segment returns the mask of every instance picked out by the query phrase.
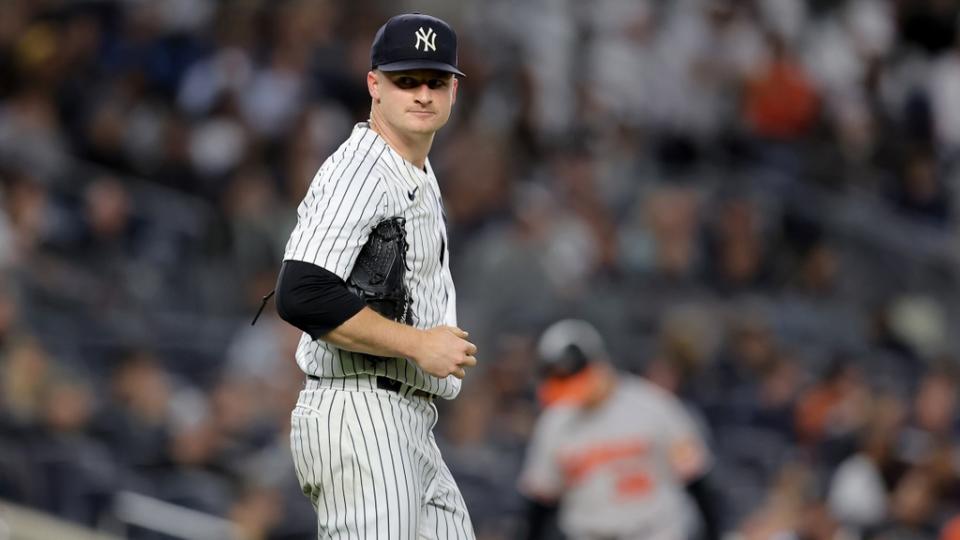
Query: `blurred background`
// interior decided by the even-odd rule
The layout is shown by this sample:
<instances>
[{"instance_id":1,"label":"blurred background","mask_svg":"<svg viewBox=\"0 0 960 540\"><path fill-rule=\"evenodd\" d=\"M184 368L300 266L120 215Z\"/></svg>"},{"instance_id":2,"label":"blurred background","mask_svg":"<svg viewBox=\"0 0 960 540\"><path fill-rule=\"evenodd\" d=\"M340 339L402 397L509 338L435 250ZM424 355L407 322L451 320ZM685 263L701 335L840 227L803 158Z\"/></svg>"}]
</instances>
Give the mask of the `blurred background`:
<instances>
[{"instance_id":1,"label":"blurred background","mask_svg":"<svg viewBox=\"0 0 960 540\"><path fill-rule=\"evenodd\" d=\"M297 0L3 0L0 4L0 501L0 538L315 538L314 513L296 485L288 444L289 415L303 380L292 358L300 333L277 318L272 307L251 327L260 297L272 288L296 208L319 164L370 111L365 82L371 37L388 16L414 8L446 19L459 31L464 79L451 122L438 136L431 157L445 195L461 324L478 343L481 361L454 402L442 404L437 436L483 540L514 538L524 530L523 504L514 482L537 414L533 344L545 325L564 315L587 318L603 330L619 368L648 377L678 395L700 419L715 457L726 532L743 538L896 538L954 540L960 538L960 427L958 419L958 198L960 194L960 3L951 0L487 0L406 2Z\"/></svg>"}]
</instances>

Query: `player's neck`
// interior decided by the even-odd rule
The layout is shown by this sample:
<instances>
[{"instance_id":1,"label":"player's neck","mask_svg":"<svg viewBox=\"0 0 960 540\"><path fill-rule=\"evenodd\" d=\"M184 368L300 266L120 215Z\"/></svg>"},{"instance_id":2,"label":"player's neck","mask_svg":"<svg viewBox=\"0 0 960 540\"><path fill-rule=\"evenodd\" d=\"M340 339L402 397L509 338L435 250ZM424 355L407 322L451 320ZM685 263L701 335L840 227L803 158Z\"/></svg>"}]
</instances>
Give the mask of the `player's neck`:
<instances>
[{"instance_id":1,"label":"player's neck","mask_svg":"<svg viewBox=\"0 0 960 540\"><path fill-rule=\"evenodd\" d=\"M433 135L409 134L391 128L387 122L382 121L374 111L371 115L369 122L370 128L383 138L389 146L405 159L420 169L424 169L426 159L433 142Z\"/></svg>"}]
</instances>

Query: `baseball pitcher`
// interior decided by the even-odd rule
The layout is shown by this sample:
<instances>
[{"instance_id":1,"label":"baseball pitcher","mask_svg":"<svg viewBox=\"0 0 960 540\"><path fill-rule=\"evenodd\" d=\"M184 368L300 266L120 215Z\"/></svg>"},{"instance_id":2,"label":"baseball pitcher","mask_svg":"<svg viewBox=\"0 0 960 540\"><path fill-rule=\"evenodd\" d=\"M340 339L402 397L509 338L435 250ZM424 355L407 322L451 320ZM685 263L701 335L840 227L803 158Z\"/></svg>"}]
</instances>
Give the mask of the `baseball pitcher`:
<instances>
[{"instance_id":1,"label":"baseball pitcher","mask_svg":"<svg viewBox=\"0 0 960 540\"><path fill-rule=\"evenodd\" d=\"M438 416L434 400L456 398L467 368L476 365L476 348L457 325L456 294L450 271L447 237L441 195L428 155L435 133L447 122L458 91L457 38L450 25L439 19L419 13L393 17L378 30L371 49L371 69L365 77L371 102L370 120L356 125L348 139L322 164L298 210L298 221L288 241L276 290L278 313L304 332L295 359L308 378L292 415L291 446L296 471L303 490L317 512L318 538L382 539L475 538L464 500L437 448L432 430Z\"/></svg>"}]
</instances>

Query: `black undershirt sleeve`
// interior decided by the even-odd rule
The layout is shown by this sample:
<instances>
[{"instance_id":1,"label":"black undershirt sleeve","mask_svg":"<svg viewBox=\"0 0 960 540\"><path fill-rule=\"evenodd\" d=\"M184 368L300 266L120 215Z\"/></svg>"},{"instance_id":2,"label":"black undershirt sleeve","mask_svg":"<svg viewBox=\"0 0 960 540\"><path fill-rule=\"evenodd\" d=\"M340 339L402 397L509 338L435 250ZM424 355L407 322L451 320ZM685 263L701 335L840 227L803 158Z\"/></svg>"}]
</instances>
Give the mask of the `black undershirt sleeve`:
<instances>
[{"instance_id":1,"label":"black undershirt sleeve","mask_svg":"<svg viewBox=\"0 0 960 540\"><path fill-rule=\"evenodd\" d=\"M366 304L361 298L349 291L344 281L337 275L319 266L305 262L293 260L285 260L282 265L276 287L276 306L278 314L284 320L307 333L315 340L341 324L359 312Z\"/></svg>"},{"instance_id":2,"label":"black undershirt sleeve","mask_svg":"<svg viewBox=\"0 0 960 540\"><path fill-rule=\"evenodd\" d=\"M544 540L558 537L557 521L558 509L558 504L555 502L548 502L531 499L526 499L527 508L526 517L526 532L520 536L524 540Z\"/></svg>"},{"instance_id":3,"label":"black undershirt sleeve","mask_svg":"<svg viewBox=\"0 0 960 540\"><path fill-rule=\"evenodd\" d=\"M714 492L714 483L709 472L708 473L688 483L686 489L700 511L703 527L701 536L702 540L717 540L722 537L720 526L720 502L718 494Z\"/></svg>"}]
</instances>

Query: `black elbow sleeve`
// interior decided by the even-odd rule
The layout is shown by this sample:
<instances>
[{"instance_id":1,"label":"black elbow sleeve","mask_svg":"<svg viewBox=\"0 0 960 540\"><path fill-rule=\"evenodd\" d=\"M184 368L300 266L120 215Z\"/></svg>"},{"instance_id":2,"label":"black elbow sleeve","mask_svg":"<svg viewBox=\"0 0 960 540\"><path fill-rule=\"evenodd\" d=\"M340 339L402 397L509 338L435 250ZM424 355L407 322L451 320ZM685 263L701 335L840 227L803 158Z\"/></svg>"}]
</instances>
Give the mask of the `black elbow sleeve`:
<instances>
[{"instance_id":1,"label":"black elbow sleeve","mask_svg":"<svg viewBox=\"0 0 960 540\"><path fill-rule=\"evenodd\" d=\"M702 527L701 537L705 540L716 540L722 537L720 520L722 514L720 508L721 501L719 495L715 492L713 483L708 473L687 484L686 489L700 511Z\"/></svg>"},{"instance_id":2,"label":"black elbow sleeve","mask_svg":"<svg viewBox=\"0 0 960 540\"><path fill-rule=\"evenodd\" d=\"M317 265L300 261L286 260L282 264L276 287L276 306L279 316L289 323L307 333L315 340L341 324L360 311L366 305L363 300L348 290L347 286L339 276Z\"/></svg>"},{"instance_id":3,"label":"black elbow sleeve","mask_svg":"<svg viewBox=\"0 0 960 540\"><path fill-rule=\"evenodd\" d=\"M555 502L549 502L532 499L527 499L526 524L526 532L519 537L525 540L543 540L549 538L559 538L559 532L557 520L558 510L558 504Z\"/></svg>"}]
</instances>

